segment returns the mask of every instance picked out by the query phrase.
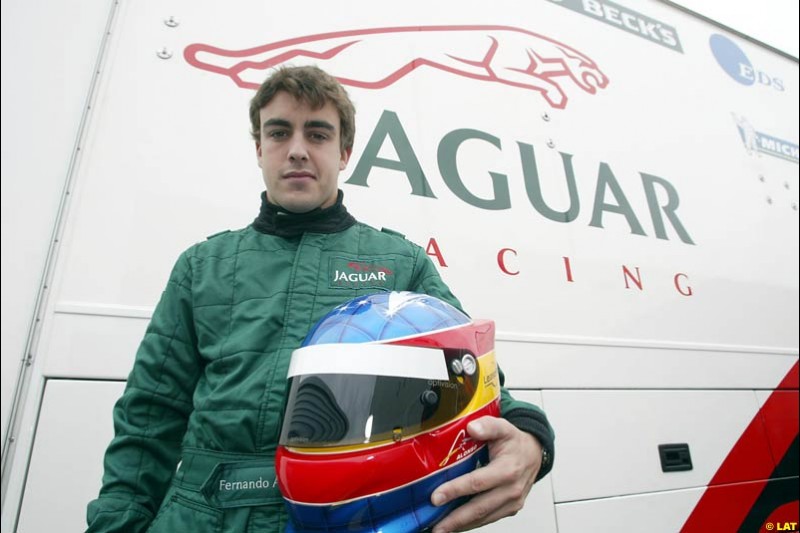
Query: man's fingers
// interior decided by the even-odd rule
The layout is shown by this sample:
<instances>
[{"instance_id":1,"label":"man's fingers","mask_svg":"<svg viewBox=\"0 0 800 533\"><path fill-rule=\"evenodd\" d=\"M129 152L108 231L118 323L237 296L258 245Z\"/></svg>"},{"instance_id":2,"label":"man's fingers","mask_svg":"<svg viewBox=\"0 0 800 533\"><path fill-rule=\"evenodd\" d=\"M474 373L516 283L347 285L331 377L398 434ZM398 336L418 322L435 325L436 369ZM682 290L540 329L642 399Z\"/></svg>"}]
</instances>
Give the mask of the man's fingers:
<instances>
[{"instance_id":1,"label":"man's fingers","mask_svg":"<svg viewBox=\"0 0 800 533\"><path fill-rule=\"evenodd\" d=\"M496 457L513 438L517 429L504 419L493 417L483 417L471 422L467 427L468 432L475 439L487 441L490 447L491 462L485 466L441 485L433 493L431 499L433 504L439 506L460 497L478 494L516 481L520 473L504 458Z\"/></svg>"},{"instance_id":2,"label":"man's fingers","mask_svg":"<svg viewBox=\"0 0 800 533\"><path fill-rule=\"evenodd\" d=\"M433 504L439 506L458 498L464 496L472 495L484 492L496 486L495 477L490 467L486 466L452 480L439 486L434 492L431 499Z\"/></svg>"},{"instance_id":3,"label":"man's fingers","mask_svg":"<svg viewBox=\"0 0 800 533\"><path fill-rule=\"evenodd\" d=\"M482 494L475 497L465 504L455 509L434 527L433 533L442 533L458 531L464 531L494 522L502 518L516 514L522 507L522 501L513 502L509 501L504 497L493 492L489 494Z\"/></svg>"},{"instance_id":4,"label":"man's fingers","mask_svg":"<svg viewBox=\"0 0 800 533\"><path fill-rule=\"evenodd\" d=\"M534 437L519 430L505 420L491 417L484 417L469 423L467 430L473 439L487 441L491 460L488 465L443 484L434 491L431 498L432 503L438 506L464 496L474 496L469 502L455 509L434 528L435 533L466 531L517 513L523 507L525 498L530 490L539 467L537 453L541 448Z\"/></svg>"},{"instance_id":5,"label":"man's fingers","mask_svg":"<svg viewBox=\"0 0 800 533\"><path fill-rule=\"evenodd\" d=\"M484 441L491 441L511 437L515 428L514 426L504 419L490 416L485 416L470 422L467 426L467 430L471 437Z\"/></svg>"}]
</instances>

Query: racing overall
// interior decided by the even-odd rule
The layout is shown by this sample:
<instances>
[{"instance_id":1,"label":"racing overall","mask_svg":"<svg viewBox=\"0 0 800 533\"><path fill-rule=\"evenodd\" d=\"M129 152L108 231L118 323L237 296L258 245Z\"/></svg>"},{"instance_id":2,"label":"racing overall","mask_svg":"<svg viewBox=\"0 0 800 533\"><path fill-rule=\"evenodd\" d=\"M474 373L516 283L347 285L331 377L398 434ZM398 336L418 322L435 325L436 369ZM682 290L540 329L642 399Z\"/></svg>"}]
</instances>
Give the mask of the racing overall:
<instances>
[{"instance_id":1,"label":"racing overall","mask_svg":"<svg viewBox=\"0 0 800 533\"><path fill-rule=\"evenodd\" d=\"M445 285L423 249L393 232L380 231L355 221L342 204L341 190L335 206L301 215L286 213L262 197L262 211L250 227L213 236L183 252L175 265L140 346L124 393L114 408L115 436L106 452L103 484L99 497L88 505L89 532L151 533L282 532L287 519L272 463L280 432L290 356L318 320L337 305L356 296L386 290L408 290L436 296L460 308L460 304ZM504 418L537 437L552 459L553 432L539 408L512 399L503 387L501 405ZM549 460L538 476L545 476L553 463Z\"/></svg>"}]
</instances>

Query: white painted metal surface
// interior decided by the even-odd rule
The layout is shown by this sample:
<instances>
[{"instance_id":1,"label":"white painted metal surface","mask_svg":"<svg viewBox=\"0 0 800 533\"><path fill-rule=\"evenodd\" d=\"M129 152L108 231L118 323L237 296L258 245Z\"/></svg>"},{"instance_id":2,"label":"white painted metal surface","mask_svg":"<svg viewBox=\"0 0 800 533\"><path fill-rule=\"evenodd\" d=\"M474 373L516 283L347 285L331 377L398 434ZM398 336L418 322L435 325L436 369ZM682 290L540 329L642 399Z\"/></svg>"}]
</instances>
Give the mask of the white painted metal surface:
<instances>
[{"instance_id":1,"label":"white painted metal surface","mask_svg":"<svg viewBox=\"0 0 800 533\"><path fill-rule=\"evenodd\" d=\"M674 533L680 531L686 517L696 505L703 493L703 489L695 488L604 499L558 504L556 510L559 531L574 533L589 531L593 533L611 533L645 531L652 533Z\"/></svg>"},{"instance_id":2,"label":"white painted metal surface","mask_svg":"<svg viewBox=\"0 0 800 533\"><path fill-rule=\"evenodd\" d=\"M87 101L112 2L108 0L82 1L80 7L58 2L31 2L11 1L2 3L2 167L1 173L2 223L2 350L0 378L2 382L2 407L0 419L4 455L13 394L23 362L36 346L29 346L39 293L54 249L55 228L61 214L61 203L76 153L76 142L86 111Z\"/></svg>"},{"instance_id":3,"label":"white painted metal surface","mask_svg":"<svg viewBox=\"0 0 800 533\"><path fill-rule=\"evenodd\" d=\"M709 482L728 453L730 447L720 446L724 442L731 447L759 410L753 391L590 391L561 391L545 390L543 399L554 427L558 428L558 468L553 471L554 499L559 503L704 486ZM689 443L693 469L685 472L662 472L658 445ZM752 457L753 464L768 458L768 445L765 439L760 449L764 454Z\"/></svg>"},{"instance_id":4,"label":"white painted metal surface","mask_svg":"<svg viewBox=\"0 0 800 533\"><path fill-rule=\"evenodd\" d=\"M71 380L50 380L45 388L39 425L19 519L18 532L81 531L85 529L86 506L96 495L101 485L104 452L114 433L109 417L113 405L124 389L124 382L110 382Z\"/></svg>"}]
</instances>

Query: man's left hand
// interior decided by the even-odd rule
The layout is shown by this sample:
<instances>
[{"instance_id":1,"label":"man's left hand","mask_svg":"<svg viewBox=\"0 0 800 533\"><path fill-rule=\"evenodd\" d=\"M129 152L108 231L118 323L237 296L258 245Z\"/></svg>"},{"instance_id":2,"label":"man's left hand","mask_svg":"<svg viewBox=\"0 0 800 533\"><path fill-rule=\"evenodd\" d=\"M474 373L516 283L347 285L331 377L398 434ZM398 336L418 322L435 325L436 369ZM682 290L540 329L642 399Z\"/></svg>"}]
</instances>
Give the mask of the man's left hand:
<instances>
[{"instance_id":1,"label":"man's left hand","mask_svg":"<svg viewBox=\"0 0 800 533\"><path fill-rule=\"evenodd\" d=\"M473 421L467 426L467 431L474 439L488 442L490 461L488 465L443 484L434 491L431 498L432 504L439 506L462 496L475 495L468 502L453 511L434 527L433 533L446 533L473 529L515 514L522 508L541 466L542 448L535 437L518 429L509 422L501 418L487 416Z\"/></svg>"}]
</instances>

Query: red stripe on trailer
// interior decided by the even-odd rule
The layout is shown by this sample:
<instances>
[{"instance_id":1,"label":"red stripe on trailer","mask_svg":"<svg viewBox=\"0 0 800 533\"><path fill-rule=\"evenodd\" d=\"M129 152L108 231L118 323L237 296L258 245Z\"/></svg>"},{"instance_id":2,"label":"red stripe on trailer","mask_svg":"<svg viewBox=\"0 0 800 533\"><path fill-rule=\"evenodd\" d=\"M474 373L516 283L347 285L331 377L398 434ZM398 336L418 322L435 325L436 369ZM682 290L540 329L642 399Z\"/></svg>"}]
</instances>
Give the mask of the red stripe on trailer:
<instances>
[{"instance_id":1,"label":"red stripe on trailer","mask_svg":"<svg viewBox=\"0 0 800 533\"><path fill-rule=\"evenodd\" d=\"M776 467L797 437L800 424L798 417L797 392L788 391L798 387L798 364L796 362L753 419L732 449L710 482L708 487L682 528L682 532L737 531L745 520L763 491ZM783 503L770 514L769 518L797 517L798 501ZM765 452L770 456L768 462L764 458Z\"/></svg>"}]
</instances>

